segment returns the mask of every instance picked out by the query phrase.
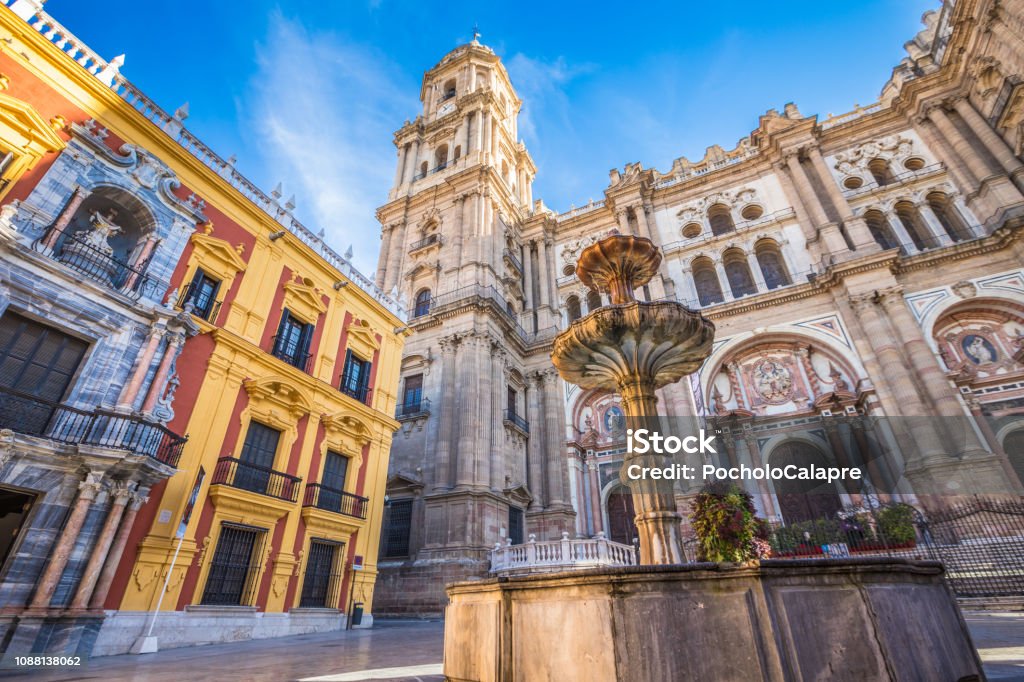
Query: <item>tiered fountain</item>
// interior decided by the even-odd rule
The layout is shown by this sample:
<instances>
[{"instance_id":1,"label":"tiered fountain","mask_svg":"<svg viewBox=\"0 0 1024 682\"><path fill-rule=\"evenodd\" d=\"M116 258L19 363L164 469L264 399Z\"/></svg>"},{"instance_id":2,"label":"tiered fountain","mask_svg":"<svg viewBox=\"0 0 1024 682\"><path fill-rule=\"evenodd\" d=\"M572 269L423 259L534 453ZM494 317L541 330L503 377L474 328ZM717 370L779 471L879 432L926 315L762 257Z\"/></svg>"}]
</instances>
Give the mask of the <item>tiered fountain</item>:
<instances>
[{"instance_id":1,"label":"tiered fountain","mask_svg":"<svg viewBox=\"0 0 1024 682\"><path fill-rule=\"evenodd\" d=\"M450 604L446 610L444 672L448 680L481 682L553 680L577 682L708 680L846 680L973 679L982 669L939 562L877 559L827 560L763 560L760 565L738 567L707 563L683 564L679 515L670 482L631 481L643 565L595 569L458 583L448 587ZM584 387L619 392L629 427L659 430L655 390L697 370L711 352L714 325L676 302L638 302L632 292L656 274L662 256L649 239L613 234L584 250L575 273L591 289L608 293L611 303L578 320L554 340L552 361L565 380ZM643 463L627 456L627 463L660 468L672 464L668 456L646 455Z\"/></svg>"}]
</instances>

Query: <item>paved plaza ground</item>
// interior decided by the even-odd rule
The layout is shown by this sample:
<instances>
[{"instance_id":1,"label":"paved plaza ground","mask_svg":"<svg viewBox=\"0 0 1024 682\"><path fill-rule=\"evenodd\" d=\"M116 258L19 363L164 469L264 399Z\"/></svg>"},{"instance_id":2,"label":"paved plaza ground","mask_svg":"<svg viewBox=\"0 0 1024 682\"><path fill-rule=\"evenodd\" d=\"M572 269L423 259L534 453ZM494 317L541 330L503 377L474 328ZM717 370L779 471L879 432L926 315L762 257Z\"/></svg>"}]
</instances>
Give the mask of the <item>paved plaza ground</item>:
<instances>
[{"instance_id":1,"label":"paved plaza ground","mask_svg":"<svg viewBox=\"0 0 1024 682\"><path fill-rule=\"evenodd\" d=\"M443 622L439 621L407 621L379 621L373 629L262 640L231 644L175 649L144 656L118 656L97 658L81 669L54 671L0 672L0 680L67 681L82 680L155 682L206 681L251 681L356 682L361 680L442 681ZM1024 612L992 612L972 611L964 614L990 680L1024 682Z\"/></svg>"}]
</instances>

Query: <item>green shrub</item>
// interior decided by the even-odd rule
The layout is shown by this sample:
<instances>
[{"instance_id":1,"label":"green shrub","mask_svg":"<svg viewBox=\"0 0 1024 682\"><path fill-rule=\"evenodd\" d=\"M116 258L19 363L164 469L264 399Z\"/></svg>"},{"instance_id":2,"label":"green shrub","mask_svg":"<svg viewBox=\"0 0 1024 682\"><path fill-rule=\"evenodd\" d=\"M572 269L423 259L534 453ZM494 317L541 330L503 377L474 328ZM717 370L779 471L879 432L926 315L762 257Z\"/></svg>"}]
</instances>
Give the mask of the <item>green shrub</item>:
<instances>
[{"instance_id":1,"label":"green shrub","mask_svg":"<svg viewBox=\"0 0 1024 682\"><path fill-rule=\"evenodd\" d=\"M699 561L724 562L743 562L767 557L770 552L770 547L767 541L769 530L767 524L756 516L752 497L736 484L726 482L707 485L696 497L690 519L696 535Z\"/></svg>"},{"instance_id":2,"label":"green shrub","mask_svg":"<svg viewBox=\"0 0 1024 682\"><path fill-rule=\"evenodd\" d=\"M878 541L892 545L912 543L916 538L916 534L913 507L904 503L899 503L881 507L876 513Z\"/></svg>"}]
</instances>

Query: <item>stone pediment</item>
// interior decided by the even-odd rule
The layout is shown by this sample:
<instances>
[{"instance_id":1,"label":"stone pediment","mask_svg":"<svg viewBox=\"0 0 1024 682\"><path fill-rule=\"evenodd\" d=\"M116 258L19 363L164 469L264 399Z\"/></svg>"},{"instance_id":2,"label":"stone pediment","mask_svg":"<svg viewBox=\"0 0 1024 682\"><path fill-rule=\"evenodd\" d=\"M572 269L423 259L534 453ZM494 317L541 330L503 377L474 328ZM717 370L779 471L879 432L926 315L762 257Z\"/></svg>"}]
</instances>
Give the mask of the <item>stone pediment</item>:
<instances>
[{"instance_id":1,"label":"stone pediment","mask_svg":"<svg viewBox=\"0 0 1024 682\"><path fill-rule=\"evenodd\" d=\"M259 379L249 379L242 382L252 402L259 404L263 403L272 408L277 407L283 409L295 419L311 411L312 405L304 395L302 389L283 377L270 376Z\"/></svg>"},{"instance_id":2,"label":"stone pediment","mask_svg":"<svg viewBox=\"0 0 1024 682\"><path fill-rule=\"evenodd\" d=\"M33 146L37 156L44 152L54 152L62 150L66 145L65 141L59 136L33 107L27 103L5 94L0 94L0 122L18 133L23 137L22 147L24 151L30 151Z\"/></svg>"},{"instance_id":3,"label":"stone pediment","mask_svg":"<svg viewBox=\"0 0 1024 682\"><path fill-rule=\"evenodd\" d=\"M380 345L376 337L376 335L365 320L354 320L349 326L347 330L348 336L348 344L354 348L364 359L370 359L375 351L379 349Z\"/></svg>"},{"instance_id":4,"label":"stone pediment","mask_svg":"<svg viewBox=\"0 0 1024 682\"><path fill-rule=\"evenodd\" d=\"M194 233L190 239L196 254L204 269L209 271L223 281L231 279L239 272L244 271L247 265L241 256L243 246L232 247L227 241L212 236L213 228L212 223L207 223L201 230Z\"/></svg>"},{"instance_id":5,"label":"stone pediment","mask_svg":"<svg viewBox=\"0 0 1024 682\"><path fill-rule=\"evenodd\" d=\"M310 323L315 323L319 316L326 311L327 306L322 300L320 292L307 280L300 281L289 281L284 284L285 294L285 305L289 310Z\"/></svg>"},{"instance_id":6,"label":"stone pediment","mask_svg":"<svg viewBox=\"0 0 1024 682\"><path fill-rule=\"evenodd\" d=\"M511 501L525 508L531 504L534 498L524 483L517 483L503 490L503 494Z\"/></svg>"},{"instance_id":7,"label":"stone pediment","mask_svg":"<svg viewBox=\"0 0 1024 682\"><path fill-rule=\"evenodd\" d=\"M416 476L399 472L393 475L388 478L386 486L389 495L394 494L400 494L404 493L409 494L418 495L424 486L423 482Z\"/></svg>"},{"instance_id":8,"label":"stone pediment","mask_svg":"<svg viewBox=\"0 0 1024 682\"><path fill-rule=\"evenodd\" d=\"M373 431L367 423L351 412L339 412L331 414L326 414L321 417L321 422L331 435L339 435L355 443L360 447L371 441Z\"/></svg>"}]
</instances>

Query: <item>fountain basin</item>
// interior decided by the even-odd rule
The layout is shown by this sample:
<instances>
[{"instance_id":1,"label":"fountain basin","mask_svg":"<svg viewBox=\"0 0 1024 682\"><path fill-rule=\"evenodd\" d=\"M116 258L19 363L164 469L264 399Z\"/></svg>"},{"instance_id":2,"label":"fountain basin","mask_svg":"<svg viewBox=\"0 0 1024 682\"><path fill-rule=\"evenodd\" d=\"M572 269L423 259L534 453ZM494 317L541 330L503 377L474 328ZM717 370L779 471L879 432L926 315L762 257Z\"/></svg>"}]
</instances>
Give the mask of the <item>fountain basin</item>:
<instances>
[{"instance_id":1,"label":"fountain basin","mask_svg":"<svg viewBox=\"0 0 1024 682\"><path fill-rule=\"evenodd\" d=\"M648 377L656 388L672 383L697 370L711 351L715 329L714 324L679 303L666 301L654 302L633 302L603 307L576 321L556 337L553 343L552 362L566 381L587 389L600 388L615 392L624 377L641 376Z\"/></svg>"},{"instance_id":2,"label":"fountain basin","mask_svg":"<svg viewBox=\"0 0 1024 682\"><path fill-rule=\"evenodd\" d=\"M980 661L939 562L886 559L766 560L754 567L728 568L714 564L634 566L459 583L447 587L450 603L446 611L444 672L448 680L479 682L557 680L567 682L714 680L956 680L982 674Z\"/></svg>"}]
</instances>

